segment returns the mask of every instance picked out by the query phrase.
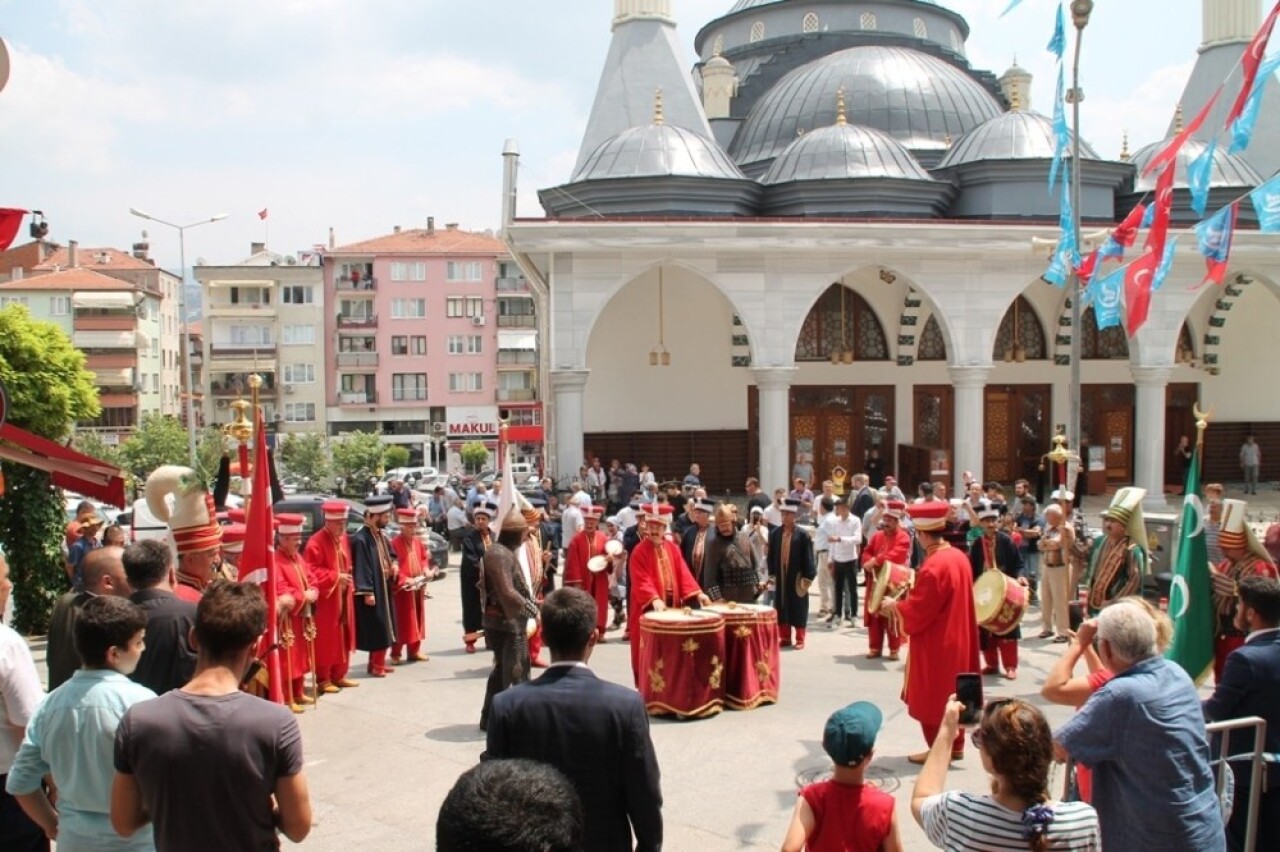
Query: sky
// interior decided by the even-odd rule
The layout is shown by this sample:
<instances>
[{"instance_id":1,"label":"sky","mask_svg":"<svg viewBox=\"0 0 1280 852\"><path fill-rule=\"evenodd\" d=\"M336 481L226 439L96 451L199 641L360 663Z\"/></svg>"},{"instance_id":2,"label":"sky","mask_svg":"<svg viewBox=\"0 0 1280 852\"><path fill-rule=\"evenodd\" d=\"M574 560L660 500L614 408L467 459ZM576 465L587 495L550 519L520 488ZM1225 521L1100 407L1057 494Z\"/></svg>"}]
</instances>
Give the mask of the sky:
<instances>
[{"instance_id":1,"label":"sky","mask_svg":"<svg viewBox=\"0 0 1280 852\"><path fill-rule=\"evenodd\" d=\"M51 0L0 0L0 33L13 57L11 79L0 95L0 206L44 210L55 241L126 248L146 229L158 263L178 268L177 233L129 215L130 206L182 225L225 212L226 220L187 231L187 262L234 263L248 255L250 242L268 240L271 249L288 255L326 241L332 227L339 245L391 232L393 226L425 227L427 216L474 231L499 227L503 141L516 138L521 151L520 216L540 216L535 190L568 181L609 43L613 0ZM1133 148L1163 138L1200 42L1201 0L1097 0L1082 58L1082 135L1105 157L1116 157L1127 129ZM1029 0L1001 19L1007 0L939 0L968 19L972 32L967 48L973 66L1001 74L1015 59L1034 74L1032 108L1050 114L1054 82L1053 57L1046 52L1057 2ZM671 0L689 67L697 30L732 7L731 0Z\"/></svg>"}]
</instances>

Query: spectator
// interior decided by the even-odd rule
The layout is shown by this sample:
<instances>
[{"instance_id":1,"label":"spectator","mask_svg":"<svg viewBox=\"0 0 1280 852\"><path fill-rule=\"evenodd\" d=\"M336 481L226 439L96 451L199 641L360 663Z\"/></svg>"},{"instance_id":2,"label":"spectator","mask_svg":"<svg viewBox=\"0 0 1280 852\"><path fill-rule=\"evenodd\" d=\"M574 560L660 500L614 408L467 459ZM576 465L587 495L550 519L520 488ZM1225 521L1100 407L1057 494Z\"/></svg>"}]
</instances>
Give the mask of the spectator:
<instances>
[{"instance_id":1,"label":"spectator","mask_svg":"<svg viewBox=\"0 0 1280 852\"><path fill-rule=\"evenodd\" d=\"M85 518L95 514L95 507L93 503L87 500L83 500L76 505L74 518L65 525L65 544L68 549L80 538L80 526Z\"/></svg>"},{"instance_id":2,"label":"spectator","mask_svg":"<svg viewBox=\"0 0 1280 852\"><path fill-rule=\"evenodd\" d=\"M120 597L93 597L84 605L74 627L76 651L84 664L67 683L52 691L31 718L6 783L6 791L15 797L29 817L39 824L50 839L56 839L59 852L129 852L155 849L150 829L141 830L126 840L113 831L109 818L113 769L112 750L118 723L130 705L156 697L152 691L128 680L143 651L146 614L136 605ZM49 775L56 790L56 808L42 782Z\"/></svg>"},{"instance_id":3,"label":"spectator","mask_svg":"<svg viewBox=\"0 0 1280 852\"><path fill-rule=\"evenodd\" d=\"M770 505L769 495L765 493L761 487L758 479L754 477L749 477L746 481L744 487L747 496L746 511L749 517L752 510L758 507L762 511Z\"/></svg>"},{"instance_id":4,"label":"spectator","mask_svg":"<svg viewBox=\"0 0 1280 852\"><path fill-rule=\"evenodd\" d=\"M881 460L878 448L873 447L868 453L863 466L868 479L868 483L872 489L878 490L883 487L885 481L884 476L883 461Z\"/></svg>"},{"instance_id":5,"label":"spectator","mask_svg":"<svg viewBox=\"0 0 1280 852\"><path fill-rule=\"evenodd\" d=\"M127 539L127 535L123 527L117 523L112 523L104 529L102 537L102 547L118 547L123 548L128 543Z\"/></svg>"},{"instance_id":6,"label":"spectator","mask_svg":"<svg viewBox=\"0 0 1280 852\"><path fill-rule=\"evenodd\" d=\"M76 620L81 609L94 597L116 595L127 598L132 592L122 561L122 548L110 546L100 548L87 554L82 565L83 591L67 591L55 604L50 617L46 651L46 662L48 670L48 687L51 692L70 679L81 664L74 637Z\"/></svg>"},{"instance_id":7,"label":"spectator","mask_svg":"<svg viewBox=\"0 0 1280 852\"><path fill-rule=\"evenodd\" d=\"M663 833L660 775L643 700L636 691L601 680L586 666L598 639L596 601L581 589L563 588L548 595L541 608L543 638L550 650L552 662L545 673L535 680L495 695L489 721L486 758L527 758L553 765L572 781L582 801L585 815L584 848L597 852L631 851L633 831L638 852L661 849Z\"/></svg>"},{"instance_id":8,"label":"spectator","mask_svg":"<svg viewBox=\"0 0 1280 852\"><path fill-rule=\"evenodd\" d=\"M1048 850L1100 850L1098 813L1086 802L1055 803L1050 800L1048 786L1054 748L1048 722L1037 708L1019 699L1002 699L988 703L971 738L991 779L990 795L943 790L954 738L960 729L959 716L965 705L950 698L941 727L914 787L911 806L913 815L934 846L948 850L1028 848L1037 852ZM1115 848L1132 849L1160 847L1135 845Z\"/></svg>"},{"instance_id":9,"label":"spectator","mask_svg":"<svg viewBox=\"0 0 1280 852\"><path fill-rule=\"evenodd\" d=\"M1239 451L1239 461L1243 473L1245 493L1256 494L1261 461L1261 454L1260 447L1256 442L1254 437L1251 433L1246 438Z\"/></svg>"},{"instance_id":10,"label":"spectator","mask_svg":"<svg viewBox=\"0 0 1280 852\"><path fill-rule=\"evenodd\" d=\"M427 503L428 524L437 534L446 535L448 531L447 520L447 513L450 503L446 498L443 486L435 486Z\"/></svg>"},{"instance_id":11,"label":"spectator","mask_svg":"<svg viewBox=\"0 0 1280 852\"><path fill-rule=\"evenodd\" d=\"M446 513L446 526L451 550L456 552L461 550L462 542L470 528L464 503L460 500L455 500Z\"/></svg>"},{"instance_id":12,"label":"spectator","mask_svg":"<svg viewBox=\"0 0 1280 852\"><path fill-rule=\"evenodd\" d=\"M1218 483L1213 483L1205 486L1205 500L1208 507L1208 515L1205 520L1204 530L1208 560L1213 566L1221 563L1225 558L1221 549L1220 540L1224 487Z\"/></svg>"},{"instance_id":13,"label":"spectator","mask_svg":"<svg viewBox=\"0 0 1280 852\"><path fill-rule=\"evenodd\" d=\"M803 483L802 487L807 490L815 483L815 477L811 454L805 453L799 453L793 468L792 475L792 479L801 481Z\"/></svg>"},{"instance_id":14,"label":"spectator","mask_svg":"<svg viewBox=\"0 0 1280 852\"><path fill-rule=\"evenodd\" d=\"M259 640L267 626L267 605L256 584L223 582L211 586L199 603L193 632L199 656L196 674L185 687L130 708L120 723L115 742L111 821L118 833L126 838L151 821L158 848L189 852L278 848L276 829L297 844L311 831L312 813L303 767L301 737L297 722L287 708L244 693L239 688L254 659Z\"/></svg>"},{"instance_id":15,"label":"spectator","mask_svg":"<svg viewBox=\"0 0 1280 852\"><path fill-rule=\"evenodd\" d=\"M1223 674L1212 695L1203 705L1205 717L1209 722L1252 716L1262 717L1267 723L1263 751L1272 754L1280 752L1280 583L1273 579L1254 576L1242 579L1239 584L1239 601L1235 615L1236 627L1247 634L1246 643L1228 656ZM1256 849L1280 849L1280 765L1273 763L1263 766L1264 780L1257 810ZM1244 849L1251 783L1248 762L1235 762L1235 802L1227 829L1229 849ZM1252 753L1255 747L1252 729L1232 732L1229 748L1232 754Z\"/></svg>"},{"instance_id":16,"label":"spectator","mask_svg":"<svg viewBox=\"0 0 1280 852\"><path fill-rule=\"evenodd\" d=\"M905 503L906 499L904 494L899 487L897 481L894 476L885 474L883 490L888 493L890 499L898 500Z\"/></svg>"},{"instance_id":17,"label":"spectator","mask_svg":"<svg viewBox=\"0 0 1280 852\"><path fill-rule=\"evenodd\" d=\"M67 558L67 569L72 588L78 590L83 588L82 566L85 558L92 550L99 548L101 544L97 537L103 526L104 520L94 513L81 518L78 530L79 538L69 546Z\"/></svg>"},{"instance_id":18,"label":"spectator","mask_svg":"<svg viewBox=\"0 0 1280 852\"><path fill-rule=\"evenodd\" d=\"M793 484L793 489L787 494L787 498L797 500L806 507L811 507L814 501L814 494L804 479L796 477Z\"/></svg>"},{"instance_id":19,"label":"spectator","mask_svg":"<svg viewBox=\"0 0 1280 852\"><path fill-rule=\"evenodd\" d=\"M822 742L824 750L833 762L833 778L806 786L800 791L781 852L818 852L866 849L900 852L903 848L899 834L893 797L874 787L864 785L864 776L874 754L875 741L882 722L882 713L875 705L861 700L834 713L826 721Z\"/></svg>"},{"instance_id":20,"label":"spectator","mask_svg":"<svg viewBox=\"0 0 1280 852\"><path fill-rule=\"evenodd\" d=\"M436 824L436 852L583 852L583 806L571 783L553 766L530 760L488 760L462 774L447 795L441 807Z\"/></svg>"},{"instance_id":21,"label":"spectator","mask_svg":"<svg viewBox=\"0 0 1280 852\"><path fill-rule=\"evenodd\" d=\"M829 553L826 570L830 574L833 588L832 613L829 619L832 629L842 626L855 627L858 602L857 597L859 554L863 539L861 520L850 513L848 500L840 498L833 509L824 519L818 535L826 541Z\"/></svg>"},{"instance_id":22,"label":"spectator","mask_svg":"<svg viewBox=\"0 0 1280 852\"><path fill-rule=\"evenodd\" d=\"M130 678L159 695L182 686L191 678L196 666L196 653L190 643L190 633L195 623L196 604L178 598L172 591L175 573L170 549L163 541L151 539L138 542L125 549L122 556L123 566L133 592L129 599L146 611L148 646Z\"/></svg>"},{"instance_id":23,"label":"spectator","mask_svg":"<svg viewBox=\"0 0 1280 852\"><path fill-rule=\"evenodd\" d=\"M5 852L49 852L49 839L38 823L32 820L5 789L18 744L44 696L30 650L23 637L6 625L0 624L0 834Z\"/></svg>"},{"instance_id":24,"label":"spectator","mask_svg":"<svg viewBox=\"0 0 1280 852\"><path fill-rule=\"evenodd\" d=\"M1018 498L1018 513L1014 518L1014 524L1021 537L1020 548L1024 566L1024 574L1030 585L1031 605L1038 605L1037 592L1040 576L1040 556L1038 544L1045 527L1045 519L1038 513L1035 499L1028 493ZM1020 480L1015 485L1015 492L1019 487L1025 490L1026 480ZM1049 638L1042 635L1040 638Z\"/></svg>"},{"instance_id":25,"label":"spectator","mask_svg":"<svg viewBox=\"0 0 1280 852\"><path fill-rule=\"evenodd\" d=\"M701 473L700 466L696 463L690 465L688 474L684 478L682 484L683 491L687 494L693 490L702 486Z\"/></svg>"},{"instance_id":26,"label":"spectator","mask_svg":"<svg viewBox=\"0 0 1280 852\"><path fill-rule=\"evenodd\" d=\"M1169 852L1212 852L1225 849L1225 832L1209 766L1209 749L1196 688L1182 668L1159 655L1157 624L1144 609L1124 600L1103 608L1098 618L1099 658L1114 674L1056 734L1060 756L1069 756L1093 770L1094 800L1101 821L1103 845L1109 849L1160 849Z\"/></svg>"},{"instance_id":27,"label":"spectator","mask_svg":"<svg viewBox=\"0 0 1280 852\"><path fill-rule=\"evenodd\" d=\"M1069 564L1074 542L1074 531L1065 522L1065 515L1060 505L1051 502L1044 510L1043 525L1035 543L1042 568L1041 573L1040 593L1043 629L1038 638L1050 638L1059 643L1068 641L1070 592L1070 571Z\"/></svg>"}]
</instances>

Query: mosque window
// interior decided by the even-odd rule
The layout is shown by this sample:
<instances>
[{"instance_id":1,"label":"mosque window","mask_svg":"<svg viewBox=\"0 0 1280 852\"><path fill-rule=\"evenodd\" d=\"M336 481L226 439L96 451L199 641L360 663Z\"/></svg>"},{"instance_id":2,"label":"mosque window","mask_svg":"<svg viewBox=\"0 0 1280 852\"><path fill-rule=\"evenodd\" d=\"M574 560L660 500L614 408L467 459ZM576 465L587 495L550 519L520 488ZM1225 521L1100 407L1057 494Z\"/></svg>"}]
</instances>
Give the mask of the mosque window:
<instances>
[{"instance_id":1,"label":"mosque window","mask_svg":"<svg viewBox=\"0 0 1280 852\"><path fill-rule=\"evenodd\" d=\"M1123 326L1115 326L1099 331L1093 307L1088 307L1082 315L1080 334L1081 338L1081 360L1129 359L1128 343Z\"/></svg>"},{"instance_id":2,"label":"mosque window","mask_svg":"<svg viewBox=\"0 0 1280 852\"><path fill-rule=\"evenodd\" d=\"M722 34L716 36L713 42L712 51L713 55L719 55L723 53L724 45L724 38Z\"/></svg>"},{"instance_id":3,"label":"mosque window","mask_svg":"<svg viewBox=\"0 0 1280 852\"><path fill-rule=\"evenodd\" d=\"M917 349L916 361L945 361L947 356L945 341L935 315L931 315L925 325L921 333Z\"/></svg>"},{"instance_id":4,"label":"mosque window","mask_svg":"<svg viewBox=\"0 0 1280 852\"><path fill-rule=\"evenodd\" d=\"M820 21L817 13L809 12L803 17L802 28L803 33L815 33L819 31L820 27Z\"/></svg>"},{"instance_id":5,"label":"mosque window","mask_svg":"<svg viewBox=\"0 0 1280 852\"><path fill-rule=\"evenodd\" d=\"M997 332L993 355L995 360L1041 360L1048 357L1044 330L1030 303L1020 295L1006 313ZM1017 328L1016 341L1014 336L1015 321Z\"/></svg>"},{"instance_id":6,"label":"mosque window","mask_svg":"<svg viewBox=\"0 0 1280 852\"><path fill-rule=\"evenodd\" d=\"M749 39L751 43L756 43L762 41L765 35L765 30L763 22L757 21L751 27Z\"/></svg>"},{"instance_id":7,"label":"mosque window","mask_svg":"<svg viewBox=\"0 0 1280 852\"><path fill-rule=\"evenodd\" d=\"M882 326L876 314L861 296L840 284L833 284L819 299L810 312L801 329L795 355L797 361L822 361L831 359L832 354L851 350L856 361L889 360L888 342Z\"/></svg>"},{"instance_id":8,"label":"mosque window","mask_svg":"<svg viewBox=\"0 0 1280 852\"><path fill-rule=\"evenodd\" d=\"M863 12L860 18L860 27L864 30L876 30L878 27L876 14L869 12Z\"/></svg>"},{"instance_id":9,"label":"mosque window","mask_svg":"<svg viewBox=\"0 0 1280 852\"><path fill-rule=\"evenodd\" d=\"M959 33L954 28L950 32L950 41L952 49L958 52L962 52L962 42Z\"/></svg>"},{"instance_id":10,"label":"mosque window","mask_svg":"<svg viewBox=\"0 0 1280 852\"><path fill-rule=\"evenodd\" d=\"M928 34L926 22L921 17L916 17L913 22L913 30L916 37L923 39L927 38Z\"/></svg>"}]
</instances>

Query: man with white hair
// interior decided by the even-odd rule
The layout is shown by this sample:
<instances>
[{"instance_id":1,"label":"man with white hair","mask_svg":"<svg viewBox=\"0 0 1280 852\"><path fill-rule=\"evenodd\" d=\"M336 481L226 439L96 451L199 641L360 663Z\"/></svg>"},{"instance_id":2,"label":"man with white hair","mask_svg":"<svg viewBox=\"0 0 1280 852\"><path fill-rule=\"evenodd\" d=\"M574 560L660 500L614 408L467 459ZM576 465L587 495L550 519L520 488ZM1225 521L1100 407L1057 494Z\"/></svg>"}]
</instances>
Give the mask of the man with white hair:
<instances>
[{"instance_id":1,"label":"man with white hair","mask_svg":"<svg viewBox=\"0 0 1280 852\"><path fill-rule=\"evenodd\" d=\"M1099 657L1116 676L1094 693L1075 716L1056 732L1055 746L1059 759L1068 755L1094 771L1093 803L1101 824L1103 849L1226 850L1224 827L1209 765L1210 752L1196 687L1181 667L1165 659L1158 651L1156 625L1150 613L1134 602L1121 600L1102 609L1097 619Z\"/></svg>"},{"instance_id":2,"label":"man with white hair","mask_svg":"<svg viewBox=\"0 0 1280 852\"><path fill-rule=\"evenodd\" d=\"M1068 642L1070 590L1070 562L1075 532L1066 522L1065 512L1058 503L1049 503L1044 510L1044 528L1036 544L1041 562L1040 596L1043 628L1039 638L1053 637L1054 642L1063 643Z\"/></svg>"}]
</instances>

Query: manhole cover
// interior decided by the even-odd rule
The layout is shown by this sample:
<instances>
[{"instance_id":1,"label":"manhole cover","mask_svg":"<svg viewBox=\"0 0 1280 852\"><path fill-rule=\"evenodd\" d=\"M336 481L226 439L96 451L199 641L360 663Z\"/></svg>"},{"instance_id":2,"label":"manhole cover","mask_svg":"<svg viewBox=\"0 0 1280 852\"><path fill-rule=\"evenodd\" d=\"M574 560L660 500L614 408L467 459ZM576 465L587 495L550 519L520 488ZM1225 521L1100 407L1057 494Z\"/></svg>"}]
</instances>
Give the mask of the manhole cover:
<instances>
[{"instance_id":1,"label":"manhole cover","mask_svg":"<svg viewBox=\"0 0 1280 852\"><path fill-rule=\"evenodd\" d=\"M865 773L865 782L887 793L895 793L901 786L900 780L891 769L873 764ZM830 764L801 770L796 777L797 788L802 788L810 784L830 779L833 773Z\"/></svg>"}]
</instances>

